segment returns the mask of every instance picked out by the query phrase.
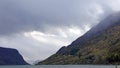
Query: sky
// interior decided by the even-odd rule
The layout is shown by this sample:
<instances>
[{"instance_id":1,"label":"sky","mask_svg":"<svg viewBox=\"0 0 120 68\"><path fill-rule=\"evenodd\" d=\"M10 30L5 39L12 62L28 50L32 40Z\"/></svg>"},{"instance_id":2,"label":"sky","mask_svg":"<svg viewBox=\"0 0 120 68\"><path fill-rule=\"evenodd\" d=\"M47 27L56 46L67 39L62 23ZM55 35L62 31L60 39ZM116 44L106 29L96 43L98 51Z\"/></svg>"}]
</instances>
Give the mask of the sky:
<instances>
[{"instance_id":1,"label":"sky","mask_svg":"<svg viewBox=\"0 0 120 68\"><path fill-rule=\"evenodd\" d=\"M32 64L35 62L40 61L45 59L51 55L55 53L63 46L67 46L71 44L74 40L81 36L85 33L91 28L97 24L103 19L110 14L114 12L118 12L120 10L119 3L120 5L120 0L74 0L0 0L0 47L14 48L17 49L24 58L28 63Z\"/></svg>"}]
</instances>

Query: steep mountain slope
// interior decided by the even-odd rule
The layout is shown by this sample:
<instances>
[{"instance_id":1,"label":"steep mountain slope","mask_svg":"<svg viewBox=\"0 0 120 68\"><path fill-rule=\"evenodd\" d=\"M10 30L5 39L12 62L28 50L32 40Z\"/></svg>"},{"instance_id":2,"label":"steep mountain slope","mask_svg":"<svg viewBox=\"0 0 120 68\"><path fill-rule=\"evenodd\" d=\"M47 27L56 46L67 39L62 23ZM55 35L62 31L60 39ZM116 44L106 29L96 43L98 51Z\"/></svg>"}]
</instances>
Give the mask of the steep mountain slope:
<instances>
[{"instance_id":1,"label":"steep mountain slope","mask_svg":"<svg viewBox=\"0 0 120 68\"><path fill-rule=\"evenodd\" d=\"M17 50L8 48L4 48L0 47L0 65L24 65L29 64L25 62L23 58L19 53Z\"/></svg>"},{"instance_id":2,"label":"steep mountain slope","mask_svg":"<svg viewBox=\"0 0 120 68\"><path fill-rule=\"evenodd\" d=\"M120 64L120 14L119 12L108 16L106 19L102 20L99 24L94 27L84 35L73 42L72 43L72 44L66 47L62 47L58 52L47 59L37 64Z\"/></svg>"}]
</instances>

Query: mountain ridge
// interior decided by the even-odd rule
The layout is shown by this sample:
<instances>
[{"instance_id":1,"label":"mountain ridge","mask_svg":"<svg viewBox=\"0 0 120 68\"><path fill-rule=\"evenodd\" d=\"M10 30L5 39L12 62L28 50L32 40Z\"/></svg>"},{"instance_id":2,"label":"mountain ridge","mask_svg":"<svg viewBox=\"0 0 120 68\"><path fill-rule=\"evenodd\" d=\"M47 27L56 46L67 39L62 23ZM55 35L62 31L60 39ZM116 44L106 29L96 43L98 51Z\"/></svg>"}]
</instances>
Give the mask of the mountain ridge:
<instances>
[{"instance_id":1,"label":"mountain ridge","mask_svg":"<svg viewBox=\"0 0 120 68\"><path fill-rule=\"evenodd\" d=\"M19 52L15 49L9 48L0 47L0 65L28 65L28 63L24 61L23 57L21 56Z\"/></svg>"},{"instance_id":2,"label":"mountain ridge","mask_svg":"<svg viewBox=\"0 0 120 68\"><path fill-rule=\"evenodd\" d=\"M39 64L120 64L120 52L119 54L120 50L120 42L119 44L120 40L120 12L113 14L110 15L99 23L99 24L92 28L85 34L74 41L69 46L65 47L65 46L60 49L57 53L51 56L47 59L43 61L38 63Z\"/></svg>"},{"instance_id":3,"label":"mountain ridge","mask_svg":"<svg viewBox=\"0 0 120 68\"><path fill-rule=\"evenodd\" d=\"M70 48L70 46L72 46L71 48L75 45L77 44L80 43L79 41L84 42L84 38L85 40L90 37L92 35L96 34L98 31L100 35L100 31L107 29L107 28L114 26L113 24L119 24L120 25L120 23L119 22L115 22L115 21L120 21L120 17L117 17L120 16L120 12L117 13L116 14L111 14L111 15L109 15L108 17L103 20L99 24L90 29L88 32L84 34L84 35L76 39L75 41L72 42L70 45L68 45L68 48ZM59 53L59 51L61 51L61 49L65 48L65 46L62 47L57 53ZM110 22L105 25L102 25L107 22ZM114 23L110 21L112 19L112 21L114 21ZM117 20L114 20L115 17ZM117 16L117 15L119 15ZM104 27L102 28L102 27ZM98 30L98 29L100 29ZM86 38L86 37L88 37ZM83 39L81 40L81 39ZM80 48L80 47L79 47Z\"/></svg>"}]
</instances>

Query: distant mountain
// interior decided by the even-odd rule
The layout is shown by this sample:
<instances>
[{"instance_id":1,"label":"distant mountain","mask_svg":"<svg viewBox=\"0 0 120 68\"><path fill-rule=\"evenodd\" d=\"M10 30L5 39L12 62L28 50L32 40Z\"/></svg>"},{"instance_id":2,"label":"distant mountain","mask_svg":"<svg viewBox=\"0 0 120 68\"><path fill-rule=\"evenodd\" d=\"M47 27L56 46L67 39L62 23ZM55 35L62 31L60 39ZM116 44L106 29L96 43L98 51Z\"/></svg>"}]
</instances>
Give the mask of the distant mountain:
<instances>
[{"instance_id":1,"label":"distant mountain","mask_svg":"<svg viewBox=\"0 0 120 68\"><path fill-rule=\"evenodd\" d=\"M4 48L0 47L0 65L25 65L29 64L25 62L23 58L16 49Z\"/></svg>"},{"instance_id":2,"label":"distant mountain","mask_svg":"<svg viewBox=\"0 0 120 68\"><path fill-rule=\"evenodd\" d=\"M51 56L45 60L41 62L37 63L40 64L120 64L120 13L118 12L119 13L112 14L110 15L99 23L99 24L94 27L89 31L81 37L80 37L74 41L73 40L72 44L66 47L65 46L60 49L57 53Z\"/></svg>"}]
</instances>

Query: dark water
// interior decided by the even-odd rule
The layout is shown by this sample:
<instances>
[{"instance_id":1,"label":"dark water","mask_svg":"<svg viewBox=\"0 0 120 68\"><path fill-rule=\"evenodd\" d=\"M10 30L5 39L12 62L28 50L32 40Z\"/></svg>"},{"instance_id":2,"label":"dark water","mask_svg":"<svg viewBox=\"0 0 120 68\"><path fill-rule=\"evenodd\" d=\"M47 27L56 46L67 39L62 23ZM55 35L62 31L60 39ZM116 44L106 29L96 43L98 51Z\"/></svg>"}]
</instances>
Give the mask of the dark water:
<instances>
[{"instance_id":1,"label":"dark water","mask_svg":"<svg viewBox=\"0 0 120 68\"><path fill-rule=\"evenodd\" d=\"M33 66L27 65L23 66L25 65L21 66L16 66L18 65L14 66L0 66L0 68L117 68L113 65L109 66L101 65L43 65ZM120 68L120 66L117 67Z\"/></svg>"}]
</instances>

